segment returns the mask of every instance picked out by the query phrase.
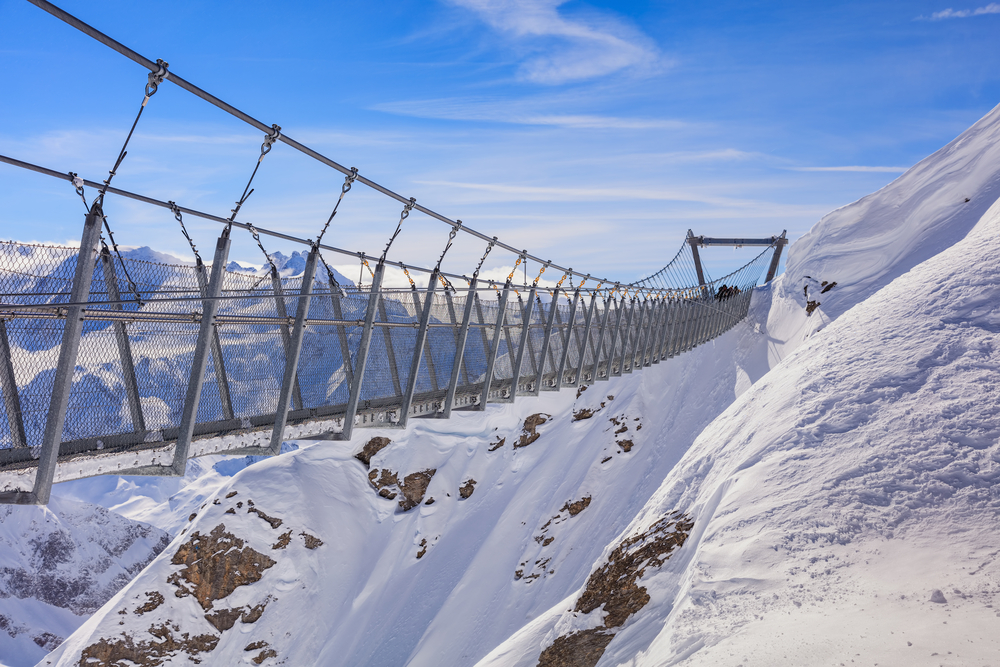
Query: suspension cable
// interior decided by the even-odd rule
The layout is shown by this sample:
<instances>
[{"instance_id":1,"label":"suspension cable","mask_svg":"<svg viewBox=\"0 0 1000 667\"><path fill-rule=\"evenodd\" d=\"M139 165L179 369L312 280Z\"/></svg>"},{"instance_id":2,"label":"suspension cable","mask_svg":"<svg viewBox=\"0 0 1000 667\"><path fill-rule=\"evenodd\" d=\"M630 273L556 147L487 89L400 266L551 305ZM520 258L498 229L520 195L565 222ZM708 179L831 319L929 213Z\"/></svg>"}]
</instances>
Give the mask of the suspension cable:
<instances>
[{"instance_id":1,"label":"suspension cable","mask_svg":"<svg viewBox=\"0 0 1000 667\"><path fill-rule=\"evenodd\" d=\"M175 218L180 225L183 236L186 238L196 259L197 266L203 266L203 262L192 238L189 234L185 226L180 209L174 201L170 201L168 202Z\"/></svg>"},{"instance_id":2,"label":"suspension cable","mask_svg":"<svg viewBox=\"0 0 1000 667\"><path fill-rule=\"evenodd\" d=\"M399 221L395 230L388 242L379 261L379 264L383 264L386 258L388 252L392 244L399 234L400 234L403 221L408 217L416 202L415 198L410 198L409 202L405 204L401 212Z\"/></svg>"},{"instance_id":3,"label":"suspension cable","mask_svg":"<svg viewBox=\"0 0 1000 667\"><path fill-rule=\"evenodd\" d=\"M344 183L342 186L341 193L326 223L322 229L316 241L316 245L320 244L336 213L344 197L351 189L353 183L357 176L358 169L352 166L350 174L346 175Z\"/></svg>"}]
</instances>

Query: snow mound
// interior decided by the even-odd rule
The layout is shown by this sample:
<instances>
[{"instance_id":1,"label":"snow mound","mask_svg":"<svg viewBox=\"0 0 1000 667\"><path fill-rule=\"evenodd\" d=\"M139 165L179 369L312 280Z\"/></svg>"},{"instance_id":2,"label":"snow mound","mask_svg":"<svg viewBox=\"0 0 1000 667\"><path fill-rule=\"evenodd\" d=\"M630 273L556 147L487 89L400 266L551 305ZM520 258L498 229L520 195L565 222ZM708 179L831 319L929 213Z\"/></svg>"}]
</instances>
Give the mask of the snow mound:
<instances>
[{"instance_id":1,"label":"snow mound","mask_svg":"<svg viewBox=\"0 0 1000 667\"><path fill-rule=\"evenodd\" d=\"M662 568L652 568L638 581L650 600L619 628L600 618L609 609L580 614L576 595L533 622L479 664L484 665L536 665L541 650L605 623L604 636L613 636L600 659L580 665L765 664L825 665L847 662L859 655L876 663L939 664L931 657L951 654L962 664L984 664L1000 653L995 604L1000 603L1000 562L993 537L1000 512L1000 350L994 342L1000 330L1000 206L997 202L964 240L906 273L812 337L742 396L703 432L623 536L626 540L679 511L694 523L687 541ZM609 545L600 566L623 541Z\"/></svg>"}]
</instances>

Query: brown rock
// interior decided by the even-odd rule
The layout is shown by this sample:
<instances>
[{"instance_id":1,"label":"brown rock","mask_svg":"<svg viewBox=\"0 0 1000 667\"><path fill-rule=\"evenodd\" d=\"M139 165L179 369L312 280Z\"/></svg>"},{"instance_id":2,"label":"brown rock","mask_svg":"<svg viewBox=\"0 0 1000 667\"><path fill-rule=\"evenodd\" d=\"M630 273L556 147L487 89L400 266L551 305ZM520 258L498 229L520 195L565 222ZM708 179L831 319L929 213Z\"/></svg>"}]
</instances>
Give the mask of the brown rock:
<instances>
[{"instance_id":1,"label":"brown rock","mask_svg":"<svg viewBox=\"0 0 1000 667\"><path fill-rule=\"evenodd\" d=\"M219 637L212 635L200 635L192 637L187 633L176 636L167 624L149 627L148 633L155 639L147 641L137 641L132 636L124 635L120 638L109 639L103 638L83 649L79 664L89 667L119 667L125 663L138 667L157 667L165 661L181 653L187 654L191 662L198 664L202 661L194 656L213 651L218 643Z\"/></svg>"},{"instance_id":2,"label":"brown rock","mask_svg":"<svg viewBox=\"0 0 1000 667\"><path fill-rule=\"evenodd\" d=\"M462 499L468 499L473 494L475 486L477 482L471 478L465 482L464 485L459 488L459 494Z\"/></svg>"},{"instance_id":3,"label":"brown rock","mask_svg":"<svg viewBox=\"0 0 1000 667\"><path fill-rule=\"evenodd\" d=\"M418 559L422 558L426 554L427 550L427 542L426 538L423 538L420 543L421 549L417 552L416 557Z\"/></svg>"},{"instance_id":4,"label":"brown rock","mask_svg":"<svg viewBox=\"0 0 1000 667\"><path fill-rule=\"evenodd\" d=\"M578 421L582 420L589 419L595 414L595 411L590 409L585 408L573 412L573 417L572 421Z\"/></svg>"},{"instance_id":5,"label":"brown rock","mask_svg":"<svg viewBox=\"0 0 1000 667\"><path fill-rule=\"evenodd\" d=\"M164 596L159 591L150 591L145 594L148 598L147 602L135 610L135 614L140 616L144 614L152 611L162 605L165 600Z\"/></svg>"},{"instance_id":6,"label":"brown rock","mask_svg":"<svg viewBox=\"0 0 1000 667\"><path fill-rule=\"evenodd\" d=\"M285 549L291 541L292 529L281 535L280 535L276 543L272 546L272 550L281 549Z\"/></svg>"},{"instance_id":7,"label":"brown rock","mask_svg":"<svg viewBox=\"0 0 1000 667\"><path fill-rule=\"evenodd\" d=\"M324 544L324 542L318 538L305 532L299 533L304 539L304 544L306 548L311 550L315 549Z\"/></svg>"},{"instance_id":8,"label":"brown rock","mask_svg":"<svg viewBox=\"0 0 1000 667\"><path fill-rule=\"evenodd\" d=\"M366 467L370 467L370 461L376 454L390 444L391 440L385 437L372 437L364 446L361 452L354 456L363 463Z\"/></svg>"},{"instance_id":9,"label":"brown rock","mask_svg":"<svg viewBox=\"0 0 1000 667\"><path fill-rule=\"evenodd\" d=\"M604 622L606 628L620 627L627 619L651 600L646 589L636 584L649 567L659 568L668 559L675 549L683 545L693 525L686 515L677 512L662 518L643 532L622 541L609 555L607 563L592 573L589 577L584 591L578 599L574 611L588 614L603 605L606 616Z\"/></svg>"},{"instance_id":10,"label":"brown rock","mask_svg":"<svg viewBox=\"0 0 1000 667\"><path fill-rule=\"evenodd\" d=\"M568 511L571 516L575 516L587 508L592 500L592 496L588 496L572 503L567 502L560 511Z\"/></svg>"},{"instance_id":11,"label":"brown rock","mask_svg":"<svg viewBox=\"0 0 1000 667\"><path fill-rule=\"evenodd\" d=\"M497 442L493 443L491 447L487 448L489 452L495 451L500 448L505 444L505 438L498 438Z\"/></svg>"},{"instance_id":12,"label":"brown rock","mask_svg":"<svg viewBox=\"0 0 1000 667\"><path fill-rule=\"evenodd\" d=\"M217 610L212 614L206 614L205 619L221 633L232 628L240 617L245 612L241 606L234 609Z\"/></svg>"},{"instance_id":13,"label":"brown rock","mask_svg":"<svg viewBox=\"0 0 1000 667\"><path fill-rule=\"evenodd\" d=\"M401 511L408 511L422 502L430 481L436 472L436 469L428 469L421 471L412 473L404 477L403 482L398 485L403 497L398 504Z\"/></svg>"},{"instance_id":14,"label":"brown rock","mask_svg":"<svg viewBox=\"0 0 1000 667\"><path fill-rule=\"evenodd\" d=\"M615 634L606 632L599 628L594 628L589 630L569 634L557 638L554 643L541 653L537 667L594 667L602 656L606 648L613 638Z\"/></svg>"},{"instance_id":15,"label":"brown rock","mask_svg":"<svg viewBox=\"0 0 1000 667\"><path fill-rule=\"evenodd\" d=\"M519 439L514 445L514 449L528 446L537 440L541 435L536 431L537 427L547 422L548 419L551 419L551 415L541 413L537 413L526 418L524 422L522 433Z\"/></svg>"},{"instance_id":16,"label":"brown rock","mask_svg":"<svg viewBox=\"0 0 1000 667\"><path fill-rule=\"evenodd\" d=\"M248 508L248 513L254 513L269 524L270 524L272 529L276 529L282 525L283 521L282 519L271 517L252 506Z\"/></svg>"},{"instance_id":17,"label":"brown rock","mask_svg":"<svg viewBox=\"0 0 1000 667\"><path fill-rule=\"evenodd\" d=\"M275 565L276 561L244 544L243 540L225 531L225 526L221 523L206 536L194 531L188 542L180 546L170 562L174 565L183 565L184 568L168 577L167 581L177 587L176 596L193 595L205 611L212 608L213 601L225 598L237 588L260 580L265 570Z\"/></svg>"}]
</instances>

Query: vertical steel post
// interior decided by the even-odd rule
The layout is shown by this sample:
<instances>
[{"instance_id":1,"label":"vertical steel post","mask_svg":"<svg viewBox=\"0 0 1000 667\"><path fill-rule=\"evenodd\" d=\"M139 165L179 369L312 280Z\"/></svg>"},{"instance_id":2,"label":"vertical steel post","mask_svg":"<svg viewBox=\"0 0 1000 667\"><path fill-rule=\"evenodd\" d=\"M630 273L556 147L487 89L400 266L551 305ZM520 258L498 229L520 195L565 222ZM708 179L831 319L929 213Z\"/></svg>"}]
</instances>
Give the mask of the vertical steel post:
<instances>
[{"instance_id":1,"label":"vertical steel post","mask_svg":"<svg viewBox=\"0 0 1000 667\"><path fill-rule=\"evenodd\" d=\"M230 229L228 225L219 237L213 260L210 282L203 303L202 317L194 353L173 459L170 469L173 476L184 476L197 416L212 337L215 327L214 321L224 281L230 245Z\"/></svg>"},{"instance_id":2,"label":"vertical steel post","mask_svg":"<svg viewBox=\"0 0 1000 667\"><path fill-rule=\"evenodd\" d=\"M384 264L378 263L372 279L372 284L356 360L353 375L348 403L346 407L341 439L350 440L353 432L354 422L360 398L370 345L373 325L380 300L380 288L384 272Z\"/></svg>"},{"instance_id":3,"label":"vertical steel post","mask_svg":"<svg viewBox=\"0 0 1000 667\"><path fill-rule=\"evenodd\" d=\"M635 321L635 314L637 298L633 296L626 318L626 322L623 335L621 336L622 346L620 359L614 376L620 376L624 375L626 362L629 352L631 339L633 334L636 330ZM641 322L641 308L639 314Z\"/></svg>"},{"instance_id":4,"label":"vertical steel post","mask_svg":"<svg viewBox=\"0 0 1000 667\"><path fill-rule=\"evenodd\" d=\"M31 501L38 504L47 504L49 499L56 469L64 424L83 330L84 305L88 300L95 267L103 213L96 200L85 220L70 298L71 305L66 308L66 317L41 450Z\"/></svg>"},{"instance_id":5,"label":"vertical steel post","mask_svg":"<svg viewBox=\"0 0 1000 667\"><path fill-rule=\"evenodd\" d=\"M350 348L345 325L336 325L336 329L339 341L342 359L342 365L345 377L344 381L350 388L353 378L351 363ZM344 321L340 294L334 293L334 283L332 274L328 276L329 281L330 295L333 313L336 320Z\"/></svg>"},{"instance_id":6,"label":"vertical steel post","mask_svg":"<svg viewBox=\"0 0 1000 667\"><path fill-rule=\"evenodd\" d=\"M638 319L634 320L630 311L629 322L626 335L623 341L622 360L619 370L621 374L634 372L635 360L636 354L640 346L645 319L646 309L646 301L644 300L639 303ZM635 302L638 298L634 298L633 305L631 311L635 311ZM629 366L624 365L627 359Z\"/></svg>"},{"instance_id":7,"label":"vertical steel post","mask_svg":"<svg viewBox=\"0 0 1000 667\"><path fill-rule=\"evenodd\" d=\"M465 305L462 322L459 331L448 391L445 400L442 418L450 417L462 368L465 364L464 355L472 313L473 306L477 299L477 279L473 278L470 283Z\"/></svg>"},{"instance_id":8,"label":"vertical steel post","mask_svg":"<svg viewBox=\"0 0 1000 667\"><path fill-rule=\"evenodd\" d=\"M17 383L12 361L12 356L5 319L0 319L0 390L3 394L8 424L10 429L12 448L27 447L27 440L24 428Z\"/></svg>"},{"instance_id":9,"label":"vertical steel post","mask_svg":"<svg viewBox=\"0 0 1000 667\"><path fill-rule=\"evenodd\" d=\"M674 316L674 302L670 294L663 297L664 307L664 313L663 326L659 336L659 342L656 353L657 362L668 359L669 355L670 333L672 329Z\"/></svg>"},{"instance_id":10,"label":"vertical steel post","mask_svg":"<svg viewBox=\"0 0 1000 667\"><path fill-rule=\"evenodd\" d=\"M425 293L418 331L416 336L410 370L405 391L400 409L398 423L399 427L405 427L408 420L408 415L414 395L424 348L427 338L428 327L433 303L433 296L438 280L438 273L435 269L431 275L427 289ZM414 291L414 302L419 305L419 296Z\"/></svg>"},{"instance_id":11,"label":"vertical steel post","mask_svg":"<svg viewBox=\"0 0 1000 667\"><path fill-rule=\"evenodd\" d=\"M586 353L589 347L593 352L593 346L590 341L590 335L598 296L596 291L592 295L591 303L585 317L583 340L581 341L579 357L575 383L578 388L583 385L585 379L584 368L586 361ZM590 379L593 383L594 378Z\"/></svg>"},{"instance_id":12,"label":"vertical steel post","mask_svg":"<svg viewBox=\"0 0 1000 667\"><path fill-rule=\"evenodd\" d=\"M302 348L306 321L309 309L319 252L317 247L313 246L307 258L302 280L295 319L286 353L286 361L281 390L279 396L269 451L272 456L280 453L285 426L294 388L297 382L297 368Z\"/></svg>"},{"instance_id":13,"label":"vertical steel post","mask_svg":"<svg viewBox=\"0 0 1000 667\"><path fill-rule=\"evenodd\" d=\"M538 372L538 363L533 352L534 347L531 342L532 338L530 332L527 342L528 357L531 367L531 376L534 377ZM534 301L535 307L541 313L542 309L540 297L536 294ZM528 324L529 330L531 327L531 321L529 320ZM534 395L533 390L528 392L530 395ZM534 311L532 315L534 318Z\"/></svg>"},{"instance_id":14,"label":"vertical steel post","mask_svg":"<svg viewBox=\"0 0 1000 667\"><path fill-rule=\"evenodd\" d=\"M134 433L145 433L146 428L142 412L132 352L130 347L127 328L124 321L117 321L112 323L122 369L123 380ZM110 252L105 245L100 254L108 297L108 301L119 302L120 298L116 276ZM115 303L111 308L120 312L124 311L123 304Z\"/></svg>"},{"instance_id":15,"label":"vertical steel post","mask_svg":"<svg viewBox=\"0 0 1000 667\"><path fill-rule=\"evenodd\" d=\"M235 418L227 374L225 368L220 337L217 326L213 326L211 334L211 352L224 420L231 420ZM203 299L207 297L208 291L208 280L206 276L206 268L199 258L195 268L196 277L199 284L199 290Z\"/></svg>"},{"instance_id":16,"label":"vertical steel post","mask_svg":"<svg viewBox=\"0 0 1000 667\"><path fill-rule=\"evenodd\" d=\"M455 311L452 293L446 288L444 292L448 308L451 323L459 328L455 330L455 343L457 348L459 339L462 335L460 329L461 327ZM461 358L461 369L466 382L470 381L467 365L464 356L464 338L463 340L463 348ZM467 306L471 317L471 306Z\"/></svg>"},{"instance_id":17,"label":"vertical steel post","mask_svg":"<svg viewBox=\"0 0 1000 667\"><path fill-rule=\"evenodd\" d=\"M517 349L515 347L511 338L511 328L515 325L505 324L503 329L504 339L507 345L508 352L507 354L509 363L513 372L514 357ZM516 292L520 306L519 309L523 316L523 298ZM513 399L513 392L516 388L516 378L512 378L512 383L511 398Z\"/></svg>"},{"instance_id":18,"label":"vertical steel post","mask_svg":"<svg viewBox=\"0 0 1000 667\"><path fill-rule=\"evenodd\" d=\"M488 360L490 356L490 348L489 339L486 326L480 326L480 331L484 352L484 359ZM484 325L487 323L486 322L482 307L482 303L478 293L478 291L474 292L475 297L474 298L479 324ZM498 304L500 297L498 292Z\"/></svg>"},{"instance_id":19,"label":"vertical steel post","mask_svg":"<svg viewBox=\"0 0 1000 667\"><path fill-rule=\"evenodd\" d=\"M620 308L616 308L616 312L615 323L613 327L610 344L608 350L608 356L606 374L607 378L620 375L624 363L625 343L628 330L631 326L632 316L634 309L635 301L634 296L629 308L626 310L624 294L623 296ZM616 372L613 369L615 355L619 338L622 340L622 352ZM625 332L625 336L622 335L624 327Z\"/></svg>"},{"instance_id":20,"label":"vertical steel post","mask_svg":"<svg viewBox=\"0 0 1000 667\"><path fill-rule=\"evenodd\" d=\"M403 393L398 371L394 347L392 341L391 331L392 327L381 327L383 335L390 372L394 387L395 395L401 397ZM385 299L382 295L378 301L378 308L379 316L382 322L388 322L387 309L385 305Z\"/></svg>"},{"instance_id":21,"label":"vertical steel post","mask_svg":"<svg viewBox=\"0 0 1000 667\"><path fill-rule=\"evenodd\" d=\"M425 345L428 349L427 358L427 365L431 383L432 390L437 391L439 387L434 361L430 349L430 341L429 336L425 338ZM412 295L415 308L415 313L423 313L427 308L426 301L422 309L419 294L417 290L412 290ZM428 290L425 294L425 300L430 300L432 305L432 295L435 287L428 286ZM428 323L430 314L428 310ZM421 356L423 356L423 351L421 348ZM436 278L432 271L432 277Z\"/></svg>"},{"instance_id":22,"label":"vertical steel post","mask_svg":"<svg viewBox=\"0 0 1000 667\"><path fill-rule=\"evenodd\" d=\"M766 276L765 283L769 282L774 278L778 268L783 247L787 243L786 236L786 230L783 230L782 234L776 240L775 250Z\"/></svg>"},{"instance_id":23,"label":"vertical steel post","mask_svg":"<svg viewBox=\"0 0 1000 667\"><path fill-rule=\"evenodd\" d=\"M612 297L610 305L605 299L605 312L603 322L600 331L597 344L592 371L593 381L608 380L610 376L611 364L610 355L606 364L606 370L604 378L599 377L599 367L602 350L610 319L611 310L611 305L615 305L616 312L620 312L620 308Z\"/></svg>"},{"instance_id":24,"label":"vertical steel post","mask_svg":"<svg viewBox=\"0 0 1000 667\"><path fill-rule=\"evenodd\" d=\"M539 358L539 366L536 373L532 395L538 396L541 389L545 367L546 356L548 356L552 331L558 309L558 300L560 289L557 285L554 290L550 303L550 307Z\"/></svg>"},{"instance_id":25,"label":"vertical steel post","mask_svg":"<svg viewBox=\"0 0 1000 667\"><path fill-rule=\"evenodd\" d=\"M580 298L580 290L576 289L574 295L568 320L564 335L563 349L558 367L555 390L561 390L564 379L569 350L573 339L577 308ZM579 373L576 377L579 378Z\"/></svg>"},{"instance_id":26,"label":"vertical steel post","mask_svg":"<svg viewBox=\"0 0 1000 667\"><path fill-rule=\"evenodd\" d=\"M704 274L700 258L698 247L698 239L694 236L692 231L689 228L688 232L687 241L691 248L699 285L704 285L705 281Z\"/></svg>"},{"instance_id":27,"label":"vertical steel post","mask_svg":"<svg viewBox=\"0 0 1000 667\"><path fill-rule=\"evenodd\" d=\"M498 315L493 337L492 347L487 356L487 366L482 387L480 403L478 407L479 410L485 410L492 381L493 373L501 336L503 332L506 306L509 297L510 287L507 283L498 304Z\"/></svg>"},{"instance_id":28,"label":"vertical steel post","mask_svg":"<svg viewBox=\"0 0 1000 667\"><path fill-rule=\"evenodd\" d=\"M653 366L653 360L656 356L655 348L660 330L660 324L663 319L663 299L657 299L654 295L652 309L649 320L649 325L646 329L646 339L643 343L642 350L642 367Z\"/></svg>"},{"instance_id":29,"label":"vertical steel post","mask_svg":"<svg viewBox=\"0 0 1000 667\"><path fill-rule=\"evenodd\" d=\"M277 314L282 321L280 328L284 344L286 360L286 366L290 354L291 340L291 336L288 321L289 319L283 293L283 288L280 277L276 269L272 265L271 274L271 278L275 299ZM302 400L300 387L297 377L294 380L293 405L293 409L301 409L303 405Z\"/></svg>"},{"instance_id":30,"label":"vertical steel post","mask_svg":"<svg viewBox=\"0 0 1000 667\"><path fill-rule=\"evenodd\" d=\"M527 301L522 310L522 329L519 342L519 346L516 354L512 368L512 383L510 397L506 402L514 403L519 384L521 370L524 358L525 351L528 345L530 330L530 325L536 293L536 287L531 287Z\"/></svg>"}]
</instances>

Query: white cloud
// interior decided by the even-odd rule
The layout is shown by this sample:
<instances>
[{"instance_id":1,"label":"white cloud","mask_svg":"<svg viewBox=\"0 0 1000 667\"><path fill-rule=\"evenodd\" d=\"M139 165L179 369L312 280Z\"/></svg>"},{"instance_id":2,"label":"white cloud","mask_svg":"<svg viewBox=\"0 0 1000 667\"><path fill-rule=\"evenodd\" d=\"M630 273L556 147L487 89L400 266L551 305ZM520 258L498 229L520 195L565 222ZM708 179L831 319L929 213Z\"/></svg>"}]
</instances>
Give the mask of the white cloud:
<instances>
[{"instance_id":1,"label":"white cloud","mask_svg":"<svg viewBox=\"0 0 1000 667\"><path fill-rule=\"evenodd\" d=\"M650 38L637 29L607 14L576 15L571 18L559 12L559 7L568 0L449 0L455 4L475 12L491 27L514 38L521 45L528 46L532 53L521 66L521 77L537 83L558 84L594 78L625 70L651 70L662 64L661 55Z\"/></svg>"},{"instance_id":2,"label":"white cloud","mask_svg":"<svg viewBox=\"0 0 1000 667\"><path fill-rule=\"evenodd\" d=\"M909 168L905 167L879 166L836 166L834 167L805 167L793 168L792 171L815 172L858 172L881 173L903 173Z\"/></svg>"},{"instance_id":3,"label":"white cloud","mask_svg":"<svg viewBox=\"0 0 1000 667\"><path fill-rule=\"evenodd\" d=\"M934 13L929 17L918 17L919 19L935 21L956 18L966 18L991 14L1000 14L1000 4L996 3L990 3L988 5L974 9L969 9L957 10L950 8Z\"/></svg>"},{"instance_id":4,"label":"white cloud","mask_svg":"<svg viewBox=\"0 0 1000 667\"><path fill-rule=\"evenodd\" d=\"M383 103L372 106L374 110L401 115L445 120L482 121L526 125L550 126L577 129L678 129L689 127L688 123L671 119L665 119L578 114L552 113L540 110L538 106L553 106L549 104L540 105L529 102L496 101L485 99L467 99L451 98L447 99L404 101Z\"/></svg>"}]
</instances>

